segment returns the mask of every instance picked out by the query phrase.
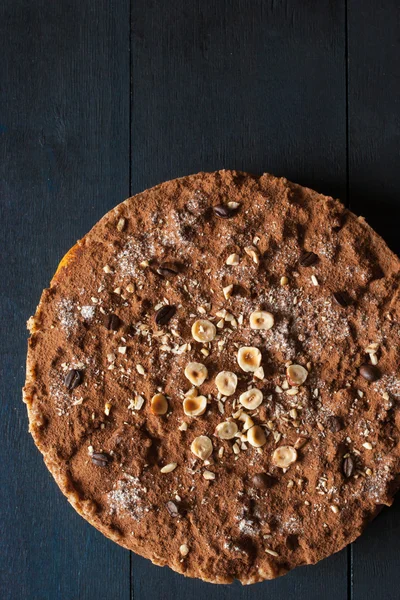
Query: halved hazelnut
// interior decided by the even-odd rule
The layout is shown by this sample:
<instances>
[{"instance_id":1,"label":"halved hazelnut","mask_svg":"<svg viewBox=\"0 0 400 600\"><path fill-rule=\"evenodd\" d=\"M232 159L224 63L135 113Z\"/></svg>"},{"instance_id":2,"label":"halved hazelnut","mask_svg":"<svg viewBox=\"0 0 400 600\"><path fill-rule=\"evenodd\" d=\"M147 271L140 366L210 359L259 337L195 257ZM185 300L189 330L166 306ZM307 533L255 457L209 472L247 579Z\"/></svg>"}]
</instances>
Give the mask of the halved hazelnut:
<instances>
[{"instance_id":1,"label":"halved hazelnut","mask_svg":"<svg viewBox=\"0 0 400 600\"><path fill-rule=\"evenodd\" d=\"M275 450L272 456L272 461L274 465L278 467L283 469L287 468L297 460L297 452L295 448L291 446L281 446Z\"/></svg>"},{"instance_id":2,"label":"halved hazelnut","mask_svg":"<svg viewBox=\"0 0 400 600\"><path fill-rule=\"evenodd\" d=\"M252 427L247 431L247 440L250 445L257 448L263 446L266 442L266 436L264 430L260 426L256 425Z\"/></svg>"},{"instance_id":3,"label":"halved hazelnut","mask_svg":"<svg viewBox=\"0 0 400 600\"><path fill-rule=\"evenodd\" d=\"M193 441L191 445L191 450L193 454L202 460L205 460L211 456L213 450L212 441L206 436L197 436Z\"/></svg>"},{"instance_id":4,"label":"halved hazelnut","mask_svg":"<svg viewBox=\"0 0 400 600\"><path fill-rule=\"evenodd\" d=\"M296 364L292 364L287 367L286 372L287 379L290 385L295 386L302 385L306 380L308 376L308 372L303 366Z\"/></svg>"},{"instance_id":5,"label":"halved hazelnut","mask_svg":"<svg viewBox=\"0 0 400 600\"><path fill-rule=\"evenodd\" d=\"M235 373L228 371L222 371L218 373L215 379L215 383L219 392L225 396L230 396L234 394L236 390L237 384L237 377Z\"/></svg>"},{"instance_id":6,"label":"halved hazelnut","mask_svg":"<svg viewBox=\"0 0 400 600\"><path fill-rule=\"evenodd\" d=\"M263 394L259 389L255 388L251 388L251 389L241 394L239 398L239 402L247 409L252 410L256 409L262 403L263 399Z\"/></svg>"},{"instance_id":7,"label":"halved hazelnut","mask_svg":"<svg viewBox=\"0 0 400 600\"><path fill-rule=\"evenodd\" d=\"M207 406L207 397L203 396L192 397L187 398L183 401L183 405L184 413L188 416L194 417L203 415L205 413Z\"/></svg>"},{"instance_id":8,"label":"halved hazelnut","mask_svg":"<svg viewBox=\"0 0 400 600\"><path fill-rule=\"evenodd\" d=\"M165 396L161 393L157 393L152 397L151 402L150 408L151 412L155 415L163 415L167 413L168 409L168 402Z\"/></svg>"},{"instance_id":9,"label":"halved hazelnut","mask_svg":"<svg viewBox=\"0 0 400 600\"><path fill-rule=\"evenodd\" d=\"M195 362L189 362L185 369L185 376L192 384L196 386L200 386L204 382L208 375L208 371L205 365L201 363Z\"/></svg>"},{"instance_id":10,"label":"halved hazelnut","mask_svg":"<svg viewBox=\"0 0 400 600\"><path fill-rule=\"evenodd\" d=\"M254 372L260 367L261 359L261 353L259 349L255 347L241 347L238 351L237 359L240 367L243 371L248 372Z\"/></svg>"},{"instance_id":11,"label":"halved hazelnut","mask_svg":"<svg viewBox=\"0 0 400 600\"><path fill-rule=\"evenodd\" d=\"M254 311L250 316L250 328L256 330L268 330L272 328L274 324L274 319L273 315L269 312L265 311Z\"/></svg>"},{"instance_id":12,"label":"halved hazelnut","mask_svg":"<svg viewBox=\"0 0 400 600\"><path fill-rule=\"evenodd\" d=\"M211 341L215 338L216 334L216 328L214 324L209 321L205 319L199 319L193 323L191 330L192 335L195 340L199 342L206 343Z\"/></svg>"},{"instance_id":13,"label":"halved hazelnut","mask_svg":"<svg viewBox=\"0 0 400 600\"><path fill-rule=\"evenodd\" d=\"M234 438L238 431L238 428L236 424L232 421L227 421L221 423L217 425L216 430L215 432L218 437L222 439L230 439Z\"/></svg>"}]
</instances>

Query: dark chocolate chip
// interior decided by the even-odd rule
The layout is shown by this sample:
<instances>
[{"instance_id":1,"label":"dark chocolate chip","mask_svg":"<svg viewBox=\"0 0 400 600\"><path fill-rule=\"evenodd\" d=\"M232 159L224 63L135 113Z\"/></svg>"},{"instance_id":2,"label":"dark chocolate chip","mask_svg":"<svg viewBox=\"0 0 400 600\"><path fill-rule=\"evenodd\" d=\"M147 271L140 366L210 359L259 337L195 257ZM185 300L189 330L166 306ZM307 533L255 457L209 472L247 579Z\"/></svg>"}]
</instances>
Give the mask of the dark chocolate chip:
<instances>
[{"instance_id":1,"label":"dark chocolate chip","mask_svg":"<svg viewBox=\"0 0 400 600\"><path fill-rule=\"evenodd\" d=\"M328 428L332 433L336 433L342 430L343 428L343 423L341 418L336 416L329 416L327 420L327 424Z\"/></svg>"},{"instance_id":2,"label":"dark chocolate chip","mask_svg":"<svg viewBox=\"0 0 400 600\"><path fill-rule=\"evenodd\" d=\"M237 214L238 210L239 207L235 208L232 208L227 205L221 204L219 205L215 205L213 208L215 215L220 218L225 219L229 219L233 217Z\"/></svg>"},{"instance_id":3,"label":"dark chocolate chip","mask_svg":"<svg viewBox=\"0 0 400 600\"><path fill-rule=\"evenodd\" d=\"M82 372L76 369L71 369L67 374L65 378L64 383L66 387L69 391L73 390L81 384L83 380Z\"/></svg>"},{"instance_id":4,"label":"dark chocolate chip","mask_svg":"<svg viewBox=\"0 0 400 600\"><path fill-rule=\"evenodd\" d=\"M342 471L346 478L350 478L352 476L354 469L354 462L351 456L347 456L343 461L342 466Z\"/></svg>"},{"instance_id":5,"label":"dark chocolate chip","mask_svg":"<svg viewBox=\"0 0 400 600\"><path fill-rule=\"evenodd\" d=\"M381 374L379 370L376 366L368 364L364 364L359 368L359 372L362 377L366 380L370 382L374 382L381 378Z\"/></svg>"},{"instance_id":6,"label":"dark chocolate chip","mask_svg":"<svg viewBox=\"0 0 400 600\"><path fill-rule=\"evenodd\" d=\"M349 298L346 292L342 292L338 291L333 293L333 297L337 304L343 308L345 308L349 306L350 302Z\"/></svg>"},{"instance_id":7,"label":"dark chocolate chip","mask_svg":"<svg viewBox=\"0 0 400 600\"><path fill-rule=\"evenodd\" d=\"M116 315L116 314L112 313L104 316L104 323L107 329L109 330L116 331L121 327L122 323L121 319Z\"/></svg>"},{"instance_id":8,"label":"dark chocolate chip","mask_svg":"<svg viewBox=\"0 0 400 600\"><path fill-rule=\"evenodd\" d=\"M102 453L93 453L91 456L92 462L94 465L102 467L106 467L111 462L111 458L108 454Z\"/></svg>"},{"instance_id":9,"label":"dark chocolate chip","mask_svg":"<svg viewBox=\"0 0 400 600\"><path fill-rule=\"evenodd\" d=\"M156 312L155 319L156 324L162 326L167 324L172 318L175 314L177 308L173 305L164 305Z\"/></svg>"},{"instance_id":10,"label":"dark chocolate chip","mask_svg":"<svg viewBox=\"0 0 400 600\"><path fill-rule=\"evenodd\" d=\"M166 278L171 278L175 276L179 273L179 267L174 263L166 262L160 264L157 270L157 273L162 276Z\"/></svg>"},{"instance_id":11,"label":"dark chocolate chip","mask_svg":"<svg viewBox=\"0 0 400 600\"><path fill-rule=\"evenodd\" d=\"M177 506L174 502L170 501L169 500L166 504L166 507L171 517L175 518L179 515L179 511Z\"/></svg>"},{"instance_id":12,"label":"dark chocolate chip","mask_svg":"<svg viewBox=\"0 0 400 600\"><path fill-rule=\"evenodd\" d=\"M254 487L258 489L268 489L272 484L272 477L270 476L266 473L258 473L253 476L251 480Z\"/></svg>"},{"instance_id":13,"label":"dark chocolate chip","mask_svg":"<svg viewBox=\"0 0 400 600\"><path fill-rule=\"evenodd\" d=\"M314 265L318 260L318 255L313 252L308 251L304 250L301 254L299 260L299 264L304 267L308 267Z\"/></svg>"}]
</instances>

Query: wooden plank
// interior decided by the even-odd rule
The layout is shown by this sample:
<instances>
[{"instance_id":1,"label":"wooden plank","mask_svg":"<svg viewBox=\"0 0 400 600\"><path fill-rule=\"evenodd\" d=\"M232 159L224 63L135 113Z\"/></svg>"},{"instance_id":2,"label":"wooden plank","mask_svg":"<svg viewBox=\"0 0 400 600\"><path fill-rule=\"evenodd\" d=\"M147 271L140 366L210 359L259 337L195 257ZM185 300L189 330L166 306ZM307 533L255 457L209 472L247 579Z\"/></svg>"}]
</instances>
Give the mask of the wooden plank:
<instances>
[{"instance_id":1,"label":"wooden plank","mask_svg":"<svg viewBox=\"0 0 400 600\"><path fill-rule=\"evenodd\" d=\"M252 172L269 171L313 187L323 192L344 198L346 193L346 88L345 65L345 2L312 1L219 0L172 0L163 3L156 0L135 0L132 4L132 160L132 191L136 192L164 180L202 170L237 168ZM261 592L275 598L333 598L340 600L347 598L347 552L345 551L312 568L305 568L276 581L244 588L235 584L234 589L193 582L164 569L160 569L135 556L132 561L132 598L148 597L185 599L193 596L212 599L234 593L236 598L257 598Z\"/></svg>"},{"instance_id":2,"label":"wooden plank","mask_svg":"<svg viewBox=\"0 0 400 600\"><path fill-rule=\"evenodd\" d=\"M1 156L0 162L2 243L1 288L1 309L2 319L1 370L0 437L5 448L0 465L0 526L1 536L0 597L5 600L91 600L128 599L130 586L129 553L106 539L77 515L57 488L27 432L27 416L21 397L26 349L26 320L34 311L42 290L48 283L61 257L106 211L129 194L129 0L72 0L65 2L2 0L0 10L0 37L2 41L0 130Z\"/></svg>"},{"instance_id":3,"label":"wooden plank","mask_svg":"<svg viewBox=\"0 0 400 600\"><path fill-rule=\"evenodd\" d=\"M385 238L394 251L400 252L398 225L400 218L400 203L398 189L400 125L399 77L400 69L400 7L397 0L378 3L368 0L362 3L348 0L349 105L349 196L350 206L353 211L366 217L368 222ZM397 498L393 507L384 511L353 546L352 599L357 600L381 599L394 600L399 598L400 578L398 559L400 548L400 503Z\"/></svg>"}]
</instances>

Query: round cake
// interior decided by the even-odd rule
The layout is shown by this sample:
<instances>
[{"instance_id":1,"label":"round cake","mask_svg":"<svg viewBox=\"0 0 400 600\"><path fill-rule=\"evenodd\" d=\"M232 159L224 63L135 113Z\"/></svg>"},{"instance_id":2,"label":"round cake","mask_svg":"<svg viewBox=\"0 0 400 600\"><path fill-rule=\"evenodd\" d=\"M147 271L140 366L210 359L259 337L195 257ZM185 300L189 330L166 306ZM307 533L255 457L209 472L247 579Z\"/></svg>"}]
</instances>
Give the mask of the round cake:
<instances>
[{"instance_id":1,"label":"round cake","mask_svg":"<svg viewBox=\"0 0 400 600\"><path fill-rule=\"evenodd\" d=\"M29 324L30 334L24 399L28 408L31 433L59 487L80 514L112 540L162 566L166 565L185 575L216 583L228 583L238 578L245 585L277 577L299 565L314 563L351 543L384 505L390 505L399 486L400 460L400 395L399 260L361 217L357 217L336 200L267 173L261 177L225 170L189 176L166 182L127 200L105 215L65 256Z\"/></svg>"}]
</instances>

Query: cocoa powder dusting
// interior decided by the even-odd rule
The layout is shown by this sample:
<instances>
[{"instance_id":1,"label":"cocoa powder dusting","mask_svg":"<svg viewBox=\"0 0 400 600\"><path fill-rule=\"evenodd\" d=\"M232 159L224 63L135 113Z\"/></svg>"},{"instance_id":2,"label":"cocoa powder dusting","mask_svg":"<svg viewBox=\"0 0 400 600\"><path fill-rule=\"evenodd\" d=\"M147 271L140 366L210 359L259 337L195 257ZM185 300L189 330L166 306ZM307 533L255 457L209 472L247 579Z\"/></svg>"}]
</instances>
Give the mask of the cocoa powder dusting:
<instances>
[{"instance_id":1,"label":"cocoa powder dusting","mask_svg":"<svg viewBox=\"0 0 400 600\"><path fill-rule=\"evenodd\" d=\"M391 504L400 468L398 400L400 396L399 260L372 229L335 200L271 175L256 177L233 171L200 174L164 183L122 203L104 217L70 253L46 290L32 319L24 397L28 407L31 433L60 487L80 513L110 538L157 563L193 577L223 584L237 578L246 584L276 577L297 566L318 561L353 541L383 504Z\"/></svg>"}]
</instances>

